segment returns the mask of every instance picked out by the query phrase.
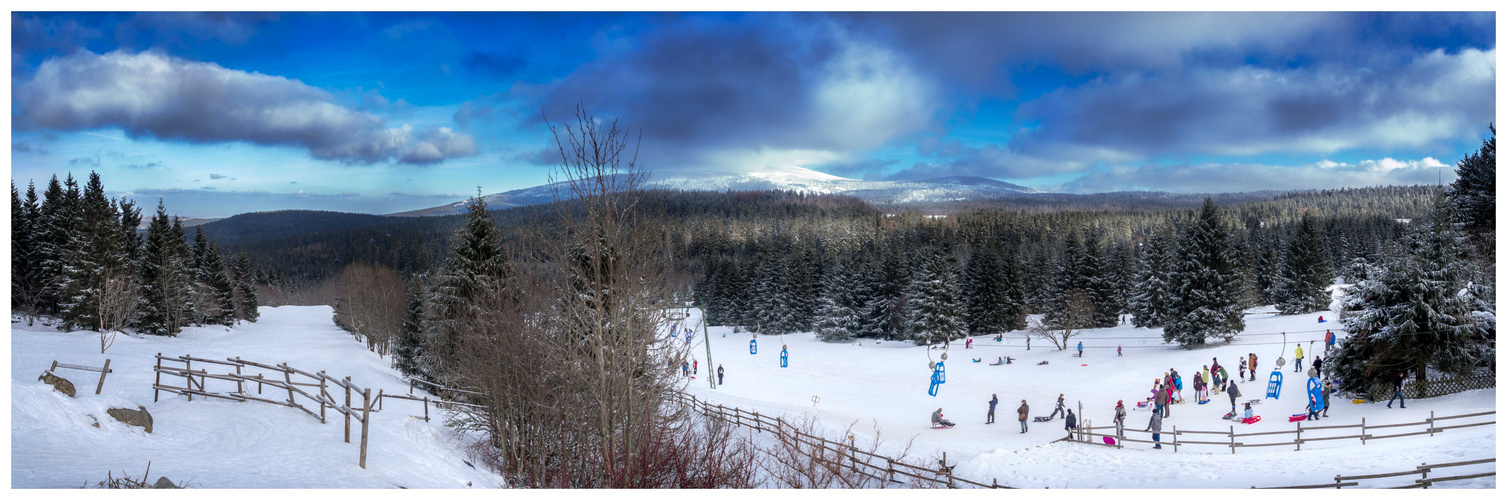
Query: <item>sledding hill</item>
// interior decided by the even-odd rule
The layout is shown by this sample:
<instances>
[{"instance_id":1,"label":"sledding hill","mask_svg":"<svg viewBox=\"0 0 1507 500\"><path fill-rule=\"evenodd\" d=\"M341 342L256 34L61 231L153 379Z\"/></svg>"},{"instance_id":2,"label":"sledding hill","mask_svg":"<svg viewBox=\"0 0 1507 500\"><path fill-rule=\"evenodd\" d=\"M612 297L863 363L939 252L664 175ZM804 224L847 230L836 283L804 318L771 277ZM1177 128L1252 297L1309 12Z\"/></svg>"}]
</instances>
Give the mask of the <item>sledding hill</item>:
<instances>
[{"instance_id":1,"label":"sledding hill","mask_svg":"<svg viewBox=\"0 0 1507 500\"><path fill-rule=\"evenodd\" d=\"M392 393L406 393L409 387L388 364L332 324L330 307L262 307L260 322L232 327L189 328L177 338L120 336L106 354L99 354L98 334L88 332L61 333L40 325L12 324L11 448L12 488L73 488L103 480L107 472L140 476L150 460L152 482L159 476L205 488L496 488L503 483L499 476L467 466L464 448L469 441L446 428L439 418L427 423L409 416L423 413L417 402L385 400L385 411L372 414L367 470L358 467L358 444L343 442L343 421L332 417L327 425L296 409L257 402L194 399L163 393L159 402L153 403L154 355L190 355L211 359L236 357L349 376L355 383ZM88 366L101 366L108 357L112 368L101 395L93 395L97 374L70 370L58 370L79 388L76 399L64 396L36 379L54 360ZM152 434L117 422L104 413L109 406L145 407L155 419ZM231 392L235 383L210 379L208 390Z\"/></svg>"}]
</instances>

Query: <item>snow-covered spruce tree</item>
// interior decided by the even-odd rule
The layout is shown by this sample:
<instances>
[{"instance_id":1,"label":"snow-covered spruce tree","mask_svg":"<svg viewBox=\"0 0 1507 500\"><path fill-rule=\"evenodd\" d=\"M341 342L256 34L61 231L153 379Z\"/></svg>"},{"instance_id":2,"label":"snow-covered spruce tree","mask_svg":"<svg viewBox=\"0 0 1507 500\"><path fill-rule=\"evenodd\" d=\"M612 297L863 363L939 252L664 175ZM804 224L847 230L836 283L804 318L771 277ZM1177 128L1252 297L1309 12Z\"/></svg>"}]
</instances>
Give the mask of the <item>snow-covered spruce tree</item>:
<instances>
[{"instance_id":1,"label":"snow-covered spruce tree","mask_svg":"<svg viewBox=\"0 0 1507 500\"><path fill-rule=\"evenodd\" d=\"M1449 186L1448 195L1455 222L1460 223L1466 233L1478 235L1495 231L1495 126L1490 126L1491 137L1483 142L1478 150L1458 162L1456 169L1457 179Z\"/></svg>"},{"instance_id":2,"label":"snow-covered spruce tree","mask_svg":"<svg viewBox=\"0 0 1507 500\"><path fill-rule=\"evenodd\" d=\"M1297 232L1287 249L1275 291L1276 306L1279 312L1286 315L1301 314L1327 309L1330 302L1330 295L1327 289L1333 282L1331 267L1314 217L1306 213L1302 219Z\"/></svg>"},{"instance_id":3,"label":"snow-covered spruce tree","mask_svg":"<svg viewBox=\"0 0 1507 500\"><path fill-rule=\"evenodd\" d=\"M892 248L884 248L878 261L873 263L869 280L871 286L870 293L863 315L865 335L892 340L902 339L906 337L910 306L907 292L910 276L898 249Z\"/></svg>"},{"instance_id":4,"label":"snow-covered spruce tree","mask_svg":"<svg viewBox=\"0 0 1507 500\"><path fill-rule=\"evenodd\" d=\"M78 230L62 253L62 284L59 294L59 313L65 329L71 330L80 328L101 331L103 318L100 309L107 281L127 276L128 268L120 241L119 213L117 206L106 197L98 173L91 172L73 223ZM135 293L131 289L117 289L118 293Z\"/></svg>"},{"instance_id":5,"label":"snow-covered spruce tree","mask_svg":"<svg viewBox=\"0 0 1507 500\"><path fill-rule=\"evenodd\" d=\"M1118 322L1119 309L1116 305L1114 283L1108 275L1108 266L1104 257L1099 232L1091 230L1085 237L1079 276L1081 284L1094 306L1094 313L1092 317L1092 327L1114 327Z\"/></svg>"},{"instance_id":6,"label":"snow-covered spruce tree","mask_svg":"<svg viewBox=\"0 0 1507 500\"><path fill-rule=\"evenodd\" d=\"M1092 298L1087 295L1084 282L1080 274L1078 265L1082 264L1084 259L1082 242L1080 235L1074 234L1067 239L1061 258L1051 265L1052 277L1042 321L1048 325L1055 325L1061 322L1062 317L1068 309L1068 303L1079 291L1084 295L1078 298L1092 304ZM1075 329L1089 326L1087 325L1073 325ZM1092 321L1091 315L1087 320Z\"/></svg>"},{"instance_id":7,"label":"snow-covered spruce tree","mask_svg":"<svg viewBox=\"0 0 1507 500\"><path fill-rule=\"evenodd\" d=\"M427 335L423 349L425 356L424 365L430 367L431 375L440 380L447 379L448 361L455 359L458 339L462 332L456 331L456 319L460 317L471 300L483 292L492 293L506 288L502 285L510 274L507 255L501 243L501 234L487 209L486 203L479 193L468 202L466 223L452 235L450 253L437 277L433 291L425 301L429 309L425 315L424 330Z\"/></svg>"},{"instance_id":8,"label":"snow-covered spruce tree","mask_svg":"<svg viewBox=\"0 0 1507 500\"><path fill-rule=\"evenodd\" d=\"M821 299L817 314L816 331L817 338L826 342L843 342L851 340L860 329L862 325L859 316L852 308L842 305L829 294Z\"/></svg>"},{"instance_id":9,"label":"snow-covered spruce tree","mask_svg":"<svg viewBox=\"0 0 1507 500\"><path fill-rule=\"evenodd\" d=\"M788 243L782 242L760 253L761 260L756 276L755 299L752 305L755 311L755 321L750 325L760 333L775 335L793 332L794 292L792 288L793 277L785 257L790 249Z\"/></svg>"},{"instance_id":10,"label":"snow-covered spruce tree","mask_svg":"<svg viewBox=\"0 0 1507 500\"><path fill-rule=\"evenodd\" d=\"M1390 382L1401 372L1410 373L1420 388L1426 386L1430 371L1461 375L1495 368L1495 316L1490 305L1478 299L1480 288L1465 281L1458 257L1457 233L1452 227L1442 194L1436 197L1435 208L1426 218L1413 220L1403 241L1391 249L1382 266L1372 266L1366 270L1367 278L1346 291L1340 320L1348 334L1324 366L1344 390L1367 392L1374 384Z\"/></svg>"},{"instance_id":11,"label":"snow-covered spruce tree","mask_svg":"<svg viewBox=\"0 0 1507 500\"><path fill-rule=\"evenodd\" d=\"M167 303L172 309L170 324L180 327L202 323L199 308L200 289L197 282L197 272L194 263L194 252L188 241L181 219L173 216L168 247L171 257L172 272L163 275L171 281L171 285L164 288L164 292L168 294Z\"/></svg>"},{"instance_id":12,"label":"snow-covered spruce tree","mask_svg":"<svg viewBox=\"0 0 1507 500\"><path fill-rule=\"evenodd\" d=\"M424 341L423 333L424 289L422 276L415 276L408 287L404 321L396 339L393 359L394 367L405 376L421 380L429 380L422 369L421 360Z\"/></svg>"},{"instance_id":13,"label":"snow-covered spruce tree","mask_svg":"<svg viewBox=\"0 0 1507 500\"><path fill-rule=\"evenodd\" d=\"M249 257L244 251L237 255L233 266L236 294L236 309L238 318L249 322L256 322L259 317L259 302L254 275L254 268Z\"/></svg>"},{"instance_id":14,"label":"snow-covered spruce tree","mask_svg":"<svg viewBox=\"0 0 1507 500\"><path fill-rule=\"evenodd\" d=\"M1173 293L1170 312L1163 334L1164 340L1177 343L1185 347L1205 344L1209 338L1230 339L1244 329L1243 311L1240 306L1239 274L1234 262L1229 230L1221 220L1219 211L1210 199L1206 198L1203 207L1181 232L1177 247L1177 261L1170 280Z\"/></svg>"},{"instance_id":15,"label":"snow-covered spruce tree","mask_svg":"<svg viewBox=\"0 0 1507 500\"><path fill-rule=\"evenodd\" d=\"M81 196L77 184L69 174L65 183L60 183L55 175L51 177L39 208L36 224L38 235L38 262L41 284L35 308L39 314L54 314L58 312L59 292L63 280L64 250L68 248L72 237L79 232L77 214Z\"/></svg>"},{"instance_id":16,"label":"snow-covered spruce tree","mask_svg":"<svg viewBox=\"0 0 1507 500\"><path fill-rule=\"evenodd\" d=\"M1024 273L1021 268L1020 257L1016 249L1012 248L1003 258L1002 269L1003 273L1002 280L1005 288L1003 310L1001 315L1003 322L1003 329L1007 331L1020 330L1026 328L1027 309L1027 301L1025 294Z\"/></svg>"},{"instance_id":17,"label":"snow-covered spruce tree","mask_svg":"<svg viewBox=\"0 0 1507 500\"><path fill-rule=\"evenodd\" d=\"M1169 281L1174 257L1171 236L1157 232L1147 237L1129 305L1132 323L1139 327L1155 328L1165 325L1171 311L1173 290Z\"/></svg>"},{"instance_id":18,"label":"snow-covered spruce tree","mask_svg":"<svg viewBox=\"0 0 1507 500\"><path fill-rule=\"evenodd\" d=\"M28 188L24 198L20 196L12 185L12 310L24 314L29 327L33 322L38 310L46 282L42 270L42 264L40 214L40 207L34 183L28 183Z\"/></svg>"},{"instance_id":19,"label":"snow-covered spruce tree","mask_svg":"<svg viewBox=\"0 0 1507 500\"><path fill-rule=\"evenodd\" d=\"M1003 279L1003 274L998 257L991 249L979 248L972 252L968 260L963 279L963 293L965 297L969 332L980 335L1001 332L1006 329L1007 297L1008 289Z\"/></svg>"},{"instance_id":20,"label":"snow-covered spruce tree","mask_svg":"<svg viewBox=\"0 0 1507 500\"><path fill-rule=\"evenodd\" d=\"M148 227L142 259L139 264L142 302L137 324L137 331L144 334L161 335L174 335L181 331L182 323L175 320L181 307L170 302L170 298L178 296L170 289L181 282L172 275L177 271L175 251L171 241L172 231L163 202L159 199L159 206Z\"/></svg>"},{"instance_id":21,"label":"snow-covered spruce tree","mask_svg":"<svg viewBox=\"0 0 1507 500\"><path fill-rule=\"evenodd\" d=\"M908 295L911 314L908 326L911 337L919 343L931 344L964 338L967 333L967 325L963 318L965 306L956 274L957 267L955 258L947 244L933 245L929 254L921 263L912 281Z\"/></svg>"},{"instance_id":22,"label":"snow-covered spruce tree","mask_svg":"<svg viewBox=\"0 0 1507 500\"><path fill-rule=\"evenodd\" d=\"M228 268L216 243L211 239L208 244L207 253L205 257L203 270L206 274L207 282L212 293L212 313L206 315L206 324L212 324L230 326L235 324L236 314L235 287Z\"/></svg>"}]
</instances>

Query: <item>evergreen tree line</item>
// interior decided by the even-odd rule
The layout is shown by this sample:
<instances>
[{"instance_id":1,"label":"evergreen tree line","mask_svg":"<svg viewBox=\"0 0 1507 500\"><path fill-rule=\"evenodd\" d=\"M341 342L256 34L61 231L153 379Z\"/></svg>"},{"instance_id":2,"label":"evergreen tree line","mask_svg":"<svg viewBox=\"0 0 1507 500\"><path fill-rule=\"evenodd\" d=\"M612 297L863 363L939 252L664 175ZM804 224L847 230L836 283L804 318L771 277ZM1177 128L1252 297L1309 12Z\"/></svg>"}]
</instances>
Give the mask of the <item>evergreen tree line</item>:
<instances>
[{"instance_id":1,"label":"evergreen tree line","mask_svg":"<svg viewBox=\"0 0 1507 500\"><path fill-rule=\"evenodd\" d=\"M29 325L39 314L58 318L60 327L67 330L117 331L130 326L145 334L174 335L190 325L232 325L238 320L255 321L257 317L257 295L251 260L245 252L228 257L199 230L190 242L178 217L169 218L161 201L145 235L138 231L142 216L132 200L107 198L99 174L92 172L82 190L70 174L61 184L54 175L39 198L34 183L29 183L23 197L12 183L12 310L27 316Z\"/></svg>"}]
</instances>

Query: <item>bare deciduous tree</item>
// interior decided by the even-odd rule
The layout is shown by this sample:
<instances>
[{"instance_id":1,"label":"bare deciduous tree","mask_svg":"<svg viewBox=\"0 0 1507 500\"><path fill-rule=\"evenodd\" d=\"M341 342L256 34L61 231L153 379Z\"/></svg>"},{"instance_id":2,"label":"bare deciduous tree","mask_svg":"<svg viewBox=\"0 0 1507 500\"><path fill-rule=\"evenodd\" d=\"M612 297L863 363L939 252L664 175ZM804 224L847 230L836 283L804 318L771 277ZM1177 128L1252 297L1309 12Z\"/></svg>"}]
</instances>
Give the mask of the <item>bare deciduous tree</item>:
<instances>
[{"instance_id":1,"label":"bare deciduous tree","mask_svg":"<svg viewBox=\"0 0 1507 500\"><path fill-rule=\"evenodd\" d=\"M368 349L382 356L388 355L391 350L393 340L398 334L402 324L406 305L406 290L401 277L385 266L354 263L347 266L336 279L339 296L335 307L337 324L351 333L367 345Z\"/></svg>"},{"instance_id":2,"label":"bare deciduous tree","mask_svg":"<svg viewBox=\"0 0 1507 500\"><path fill-rule=\"evenodd\" d=\"M1081 333L1082 329L1092 327L1095 306L1086 293L1081 290L1074 289L1069 292L1069 296L1065 310L1060 312L1054 321L1045 322L1040 319L1032 319L1027 333L1033 335L1050 340L1060 351L1068 348L1069 339Z\"/></svg>"},{"instance_id":3,"label":"bare deciduous tree","mask_svg":"<svg viewBox=\"0 0 1507 500\"><path fill-rule=\"evenodd\" d=\"M134 318L140 303L140 297L137 285L132 277L123 271L107 270L104 274L99 300L98 328L100 335L101 353L105 353L108 348L112 346L118 332Z\"/></svg>"}]
</instances>

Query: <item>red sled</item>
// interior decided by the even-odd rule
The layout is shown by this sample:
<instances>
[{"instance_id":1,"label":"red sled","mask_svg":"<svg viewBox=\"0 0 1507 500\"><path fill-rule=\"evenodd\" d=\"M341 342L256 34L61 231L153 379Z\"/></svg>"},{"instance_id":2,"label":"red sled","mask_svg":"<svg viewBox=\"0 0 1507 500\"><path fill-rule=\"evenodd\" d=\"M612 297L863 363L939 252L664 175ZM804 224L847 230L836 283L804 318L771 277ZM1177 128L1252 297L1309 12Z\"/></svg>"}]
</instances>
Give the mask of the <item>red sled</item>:
<instances>
[{"instance_id":1,"label":"red sled","mask_svg":"<svg viewBox=\"0 0 1507 500\"><path fill-rule=\"evenodd\" d=\"M949 429L954 427L956 426L933 426L930 428L934 430L945 429Z\"/></svg>"},{"instance_id":2,"label":"red sled","mask_svg":"<svg viewBox=\"0 0 1507 500\"><path fill-rule=\"evenodd\" d=\"M1294 422L1303 421L1308 419L1308 414L1295 414L1289 417L1289 422Z\"/></svg>"},{"instance_id":3,"label":"red sled","mask_svg":"<svg viewBox=\"0 0 1507 500\"><path fill-rule=\"evenodd\" d=\"M1110 445L1112 446L1116 444L1116 442L1114 438L1106 436L1105 437L1104 435L1103 440L1106 445Z\"/></svg>"},{"instance_id":4,"label":"red sled","mask_svg":"<svg viewBox=\"0 0 1507 500\"><path fill-rule=\"evenodd\" d=\"M1252 418L1246 419L1241 420L1241 423L1246 424L1253 424L1258 422L1261 420L1261 416L1253 416Z\"/></svg>"}]
</instances>

